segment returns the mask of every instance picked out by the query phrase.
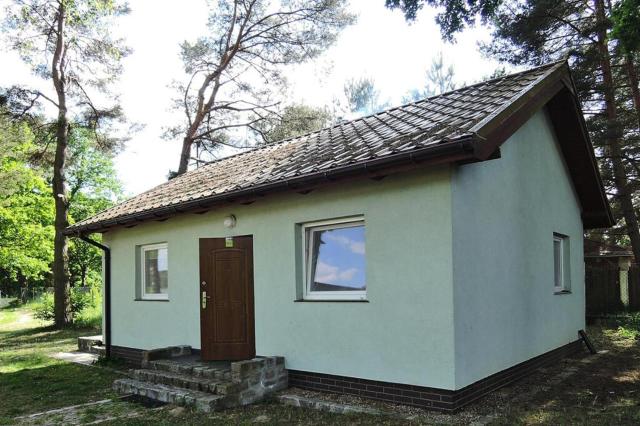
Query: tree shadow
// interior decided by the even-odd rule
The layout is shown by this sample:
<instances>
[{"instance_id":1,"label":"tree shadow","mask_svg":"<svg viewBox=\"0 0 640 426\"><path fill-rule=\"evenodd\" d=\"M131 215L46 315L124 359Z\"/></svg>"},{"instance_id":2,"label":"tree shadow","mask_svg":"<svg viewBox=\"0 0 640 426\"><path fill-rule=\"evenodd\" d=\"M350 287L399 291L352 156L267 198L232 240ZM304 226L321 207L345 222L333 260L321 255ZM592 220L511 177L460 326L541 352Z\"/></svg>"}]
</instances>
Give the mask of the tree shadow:
<instances>
[{"instance_id":1,"label":"tree shadow","mask_svg":"<svg viewBox=\"0 0 640 426\"><path fill-rule=\"evenodd\" d=\"M495 409L498 414L497 424L528 424L532 423L555 424L640 424L640 343L636 342L627 347L606 347L610 351L594 358L583 356L565 360L555 365L540 370L514 384L499 390L503 395L507 395ZM483 404L482 400L475 404Z\"/></svg>"},{"instance_id":2,"label":"tree shadow","mask_svg":"<svg viewBox=\"0 0 640 426\"><path fill-rule=\"evenodd\" d=\"M71 363L60 363L48 366L33 368L28 368L9 373L0 373L0 419L0 424L5 424L3 420L26 414L112 397L111 384L115 377L114 373L107 370Z\"/></svg>"}]
</instances>

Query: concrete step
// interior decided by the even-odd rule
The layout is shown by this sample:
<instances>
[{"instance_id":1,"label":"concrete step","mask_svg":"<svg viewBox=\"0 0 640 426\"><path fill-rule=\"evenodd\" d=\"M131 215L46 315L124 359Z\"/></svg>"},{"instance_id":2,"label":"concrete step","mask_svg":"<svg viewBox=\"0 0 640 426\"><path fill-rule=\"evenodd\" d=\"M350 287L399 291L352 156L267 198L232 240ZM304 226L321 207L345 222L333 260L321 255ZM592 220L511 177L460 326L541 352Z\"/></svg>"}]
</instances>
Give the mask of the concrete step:
<instances>
[{"instance_id":1,"label":"concrete step","mask_svg":"<svg viewBox=\"0 0 640 426\"><path fill-rule=\"evenodd\" d=\"M223 363L190 361L178 358L172 359L163 359L148 362L147 369L180 374L194 377L203 378L216 379L220 381L230 381L232 376L231 373L230 363Z\"/></svg>"},{"instance_id":2,"label":"concrete step","mask_svg":"<svg viewBox=\"0 0 640 426\"><path fill-rule=\"evenodd\" d=\"M207 412L216 411L225 408L225 396L171 386L132 379L119 379L113 382L113 389L117 392L123 394L132 394L158 401L183 406L193 407L200 411Z\"/></svg>"},{"instance_id":3,"label":"concrete step","mask_svg":"<svg viewBox=\"0 0 640 426\"><path fill-rule=\"evenodd\" d=\"M91 350L96 346L102 346L102 335L96 335L94 336L82 336L77 338L78 349L80 352L97 353Z\"/></svg>"},{"instance_id":4,"label":"concrete step","mask_svg":"<svg viewBox=\"0 0 640 426\"><path fill-rule=\"evenodd\" d=\"M241 384L228 381L222 381L218 379L213 379L205 377L196 377L192 375L161 370L139 369L131 372L134 379L151 383L160 384L215 394L227 395L231 393L238 393L241 389Z\"/></svg>"},{"instance_id":5,"label":"concrete step","mask_svg":"<svg viewBox=\"0 0 640 426\"><path fill-rule=\"evenodd\" d=\"M93 353L98 355L101 356L105 356L106 352L106 350L105 346L100 344L101 345L94 345L90 347L89 353Z\"/></svg>"}]
</instances>

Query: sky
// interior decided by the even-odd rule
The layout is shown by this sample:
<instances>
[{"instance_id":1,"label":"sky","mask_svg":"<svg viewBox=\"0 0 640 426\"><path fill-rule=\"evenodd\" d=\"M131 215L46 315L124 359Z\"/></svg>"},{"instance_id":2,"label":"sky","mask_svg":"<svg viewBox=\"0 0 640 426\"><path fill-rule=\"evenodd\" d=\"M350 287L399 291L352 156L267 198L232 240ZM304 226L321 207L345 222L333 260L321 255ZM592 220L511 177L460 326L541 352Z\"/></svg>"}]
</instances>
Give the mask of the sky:
<instances>
[{"instance_id":1,"label":"sky","mask_svg":"<svg viewBox=\"0 0 640 426\"><path fill-rule=\"evenodd\" d=\"M328 230L316 231L316 238L321 238L315 271L314 282L343 286L354 288L366 288L365 272L366 268L365 251L365 227L361 225L353 227L346 227Z\"/></svg>"},{"instance_id":2,"label":"sky","mask_svg":"<svg viewBox=\"0 0 640 426\"><path fill-rule=\"evenodd\" d=\"M384 7L384 0L350 0L350 10L359 16L357 22L341 32L335 44L319 57L311 62L289 68L287 72L290 85L287 100L322 107L330 104L335 96L340 96L345 80L364 76L374 79L383 100L389 100L392 105L400 104L402 96L412 89L424 87L425 76L433 57L443 51L445 65L453 65L457 84L473 83L490 74L500 65L496 62L485 58L479 53L477 42L490 40L489 31L484 28L472 28L457 36L456 44L443 43L434 19L436 10L425 8L419 13L416 23L407 24L400 11L390 11ZM133 53L124 60L124 72L114 90L119 93L124 112L130 121L142 125L143 129L135 133L115 159L116 170L127 195L134 195L166 181L168 171L177 169L180 147L180 140L169 141L161 138L164 127L178 122L183 117L169 108L175 93L169 86L171 82L184 76L181 62L178 55L180 41L194 39L206 32L207 6L205 0L183 0L179 2L144 0L130 0L131 14L118 20L114 33L125 38ZM35 85L45 90L51 90L37 81L14 53L0 50L0 87L18 83ZM8 0L0 0L1 7Z\"/></svg>"}]
</instances>

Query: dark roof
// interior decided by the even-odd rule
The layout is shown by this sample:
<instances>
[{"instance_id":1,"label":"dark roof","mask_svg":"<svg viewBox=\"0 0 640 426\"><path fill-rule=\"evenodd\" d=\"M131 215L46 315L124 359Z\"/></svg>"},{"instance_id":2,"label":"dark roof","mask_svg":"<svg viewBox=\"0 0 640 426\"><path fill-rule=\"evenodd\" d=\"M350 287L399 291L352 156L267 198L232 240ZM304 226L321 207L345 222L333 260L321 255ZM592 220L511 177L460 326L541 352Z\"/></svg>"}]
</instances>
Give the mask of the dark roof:
<instances>
[{"instance_id":1,"label":"dark roof","mask_svg":"<svg viewBox=\"0 0 640 426\"><path fill-rule=\"evenodd\" d=\"M634 257L632 250L615 244L584 238L584 255L586 258L591 257Z\"/></svg>"},{"instance_id":2,"label":"dark roof","mask_svg":"<svg viewBox=\"0 0 640 426\"><path fill-rule=\"evenodd\" d=\"M243 200L270 192L311 187L327 181L364 174L387 173L390 169L439 162L483 161L495 155L500 145L537 110L562 94L567 99L557 104L558 114L562 114L557 130L573 125L572 134L563 136L571 146L564 154L572 172L571 161L576 161L574 184L582 203L585 226L610 226L611 217L580 110L573 94L574 90L567 63L556 62L518 73L490 80L351 121L347 121L312 133L257 148L215 161L178 177L69 227L65 234L101 232L112 226L131 225L142 221L166 218L177 213L209 208L222 202ZM574 114L569 125L564 115Z\"/></svg>"}]
</instances>

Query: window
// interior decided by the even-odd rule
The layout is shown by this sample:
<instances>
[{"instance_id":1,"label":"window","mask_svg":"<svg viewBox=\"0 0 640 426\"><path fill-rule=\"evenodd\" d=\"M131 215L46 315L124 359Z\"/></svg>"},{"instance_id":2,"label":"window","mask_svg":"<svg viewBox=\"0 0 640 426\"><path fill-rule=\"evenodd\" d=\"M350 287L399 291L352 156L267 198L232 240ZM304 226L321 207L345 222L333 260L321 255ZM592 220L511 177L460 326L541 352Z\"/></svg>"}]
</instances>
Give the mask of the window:
<instances>
[{"instance_id":1,"label":"window","mask_svg":"<svg viewBox=\"0 0 640 426\"><path fill-rule=\"evenodd\" d=\"M303 226L304 250L304 300L364 300L366 296L365 224L361 218L345 219L307 224Z\"/></svg>"},{"instance_id":2,"label":"window","mask_svg":"<svg viewBox=\"0 0 640 426\"><path fill-rule=\"evenodd\" d=\"M570 273L569 258L569 241L568 237L560 234L554 234L553 241L554 269L554 291L557 293L565 293L570 291L570 278L569 271Z\"/></svg>"},{"instance_id":3,"label":"window","mask_svg":"<svg viewBox=\"0 0 640 426\"><path fill-rule=\"evenodd\" d=\"M164 300L168 299L168 250L166 242L161 244L146 245L141 247L141 290L140 295L142 299L160 300Z\"/></svg>"}]
</instances>

